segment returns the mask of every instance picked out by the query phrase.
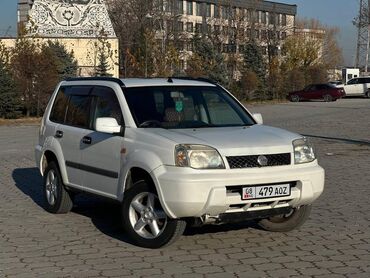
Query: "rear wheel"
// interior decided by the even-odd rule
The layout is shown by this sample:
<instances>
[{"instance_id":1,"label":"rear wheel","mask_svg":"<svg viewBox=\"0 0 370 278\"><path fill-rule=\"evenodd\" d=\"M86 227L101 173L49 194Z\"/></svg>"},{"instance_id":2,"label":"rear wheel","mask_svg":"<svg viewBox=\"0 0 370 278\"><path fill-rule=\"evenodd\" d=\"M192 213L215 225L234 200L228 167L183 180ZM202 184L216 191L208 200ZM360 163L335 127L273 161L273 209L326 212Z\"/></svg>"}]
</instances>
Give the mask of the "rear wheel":
<instances>
[{"instance_id":1,"label":"rear wheel","mask_svg":"<svg viewBox=\"0 0 370 278\"><path fill-rule=\"evenodd\" d=\"M297 95L292 95L291 97L291 101L294 102L299 102L300 101L300 97Z\"/></svg>"},{"instance_id":2,"label":"rear wheel","mask_svg":"<svg viewBox=\"0 0 370 278\"><path fill-rule=\"evenodd\" d=\"M162 207L155 191L144 181L139 181L132 186L126 193L123 201L122 210L122 217L123 227L130 238L139 246L147 248L159 248L173 243L177 238L181 236L186 226L186 221L175 219L171 219L167 216Z\"/></svg>"},{"instance_id":3,"label":"rear wheel","mask_svg":"<svg viewBox=\"0 0 370 278\"><path fill-rule=\"evenodd\" d=\"M370 91L367 91L365 94L366 99L367 98L370 98Z\"/></svg>"},{"instance_id":4,"label":"rear wheel","mask_svg":"<svg viewBox=\"0 0 370 278\"><path fill-rule=\"evenodd\" d=\"M303 225L310 215L312 207L311 205L306 205L298 208L292 208L291 212L287 214L275 216L265 219L260 220L258 223L259 226L268 231L279 232L287 232L298 228Z\"/></svg>"},{"instance_id":5,"label":"rear wheel","mask_svg":"<svg viewBox=\"0 0 370 278\"><path fill-rule=\"evenodd\" d=\"M62 180L59 168L56 162L52 161L47 167L44 174L44 195L46 202L46 210L52 213L60 214L69 212L72 209L73 205L72 199L70 193L66 190Z\"/></svg>"},{"instance_id":6,"label":"rear wheel","mask_svg":"<svg viewBox=\"0 0 370 278\"><path fill-rule=\"evenodd\" d=\"M325 102L332 102L333 101L333 97L331 95L327 94L323 96L325 97L323 98Z\"/></svg>"}]
</instances>

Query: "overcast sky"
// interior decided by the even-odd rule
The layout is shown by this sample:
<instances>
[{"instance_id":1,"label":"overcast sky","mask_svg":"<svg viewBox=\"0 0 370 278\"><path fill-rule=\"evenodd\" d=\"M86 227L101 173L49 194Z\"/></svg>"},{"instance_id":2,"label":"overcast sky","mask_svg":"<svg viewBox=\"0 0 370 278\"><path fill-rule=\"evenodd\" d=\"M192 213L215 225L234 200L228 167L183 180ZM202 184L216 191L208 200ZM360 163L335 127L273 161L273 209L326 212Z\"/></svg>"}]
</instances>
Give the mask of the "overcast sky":
<instances>
[{"instance_id":1,"label":"overcast sky","mask_svg":"<svg viewBox=\"0 0 370 278\"><path fill-rule=\"evenodd\" d=\"M346 66L353 66L356 46L356 28L352 25L352 21L357 15L359 7L359 0L280 0L278 2L298 5L298 12L297 16L300 18L314 18L329 26L336 26L340 28L340 33L338 38L340 45L343 50ZM10 25L11 27L8 33L10 35L16 35L17 7L17 0L0 0L0 37L4 36Z\"/></svg>"}]
</instances>

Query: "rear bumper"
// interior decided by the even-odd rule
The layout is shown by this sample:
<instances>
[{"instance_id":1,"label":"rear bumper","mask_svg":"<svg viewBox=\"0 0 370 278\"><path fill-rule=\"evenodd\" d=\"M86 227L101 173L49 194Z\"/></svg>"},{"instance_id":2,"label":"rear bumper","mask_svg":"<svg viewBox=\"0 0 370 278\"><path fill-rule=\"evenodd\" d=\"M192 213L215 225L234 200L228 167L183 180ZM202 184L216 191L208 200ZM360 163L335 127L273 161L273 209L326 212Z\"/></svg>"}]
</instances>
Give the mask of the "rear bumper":
<instances>
[{"instance_id":1,"label":"rear bumper","mask_svg":"<svg viewBox=\"0 0 370 278\"><path fill-rule=\"evenodd\" d=\"M196 170L188 168L184 168L168 166L162 166L153 171L157 187L160 200L164 209L169 216L173 218L190 217L200 217L205 215L214 216L218 216L223 213L241 212L283 208L284 207L295 207L312 203L320 196L324 188L324 169L319 166L316 161L307 165L297 165L252 169L238 169L232 170L228 169L218 170ZM291 189L291 196L254 200L242 200L241 196L241 192L230 192L227 187L241 187L244 185L252 186L266 184L287 183L295 184Z\"/></svg>"}]
</instances>

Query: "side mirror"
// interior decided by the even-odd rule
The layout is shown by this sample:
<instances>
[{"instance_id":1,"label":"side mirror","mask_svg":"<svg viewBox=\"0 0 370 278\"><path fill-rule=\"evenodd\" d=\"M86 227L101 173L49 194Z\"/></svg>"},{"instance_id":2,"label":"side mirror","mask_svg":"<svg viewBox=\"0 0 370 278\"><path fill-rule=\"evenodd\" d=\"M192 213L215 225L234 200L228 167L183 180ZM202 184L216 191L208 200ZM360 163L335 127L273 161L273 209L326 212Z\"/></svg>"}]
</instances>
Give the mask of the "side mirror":
<instances>
[{"instance_id":1,"label":"side mirror","mask_svg":"<svg viewBox=\"0 0 370 278\"><path fill-rule=\"evenodd\" d=\"M259 113L254 113L253 116L256 121L258 125L262 125L263 123L263 118L261 114Z\"/></svg>"},{"instance_id":2,"label":"side mirror","mask_svg":"<svg viewBox=\"0 0 370 278\"><path fill-rule=\"evenodd\" d=\"M121 130L121 126L119 125L118 124L116 119L114 118L107 117L103 117L101 118L97 118L96 121L95 125L95 129L97 132L110 133L108 134L119 133Z\"/></svg>"}]
</instances>

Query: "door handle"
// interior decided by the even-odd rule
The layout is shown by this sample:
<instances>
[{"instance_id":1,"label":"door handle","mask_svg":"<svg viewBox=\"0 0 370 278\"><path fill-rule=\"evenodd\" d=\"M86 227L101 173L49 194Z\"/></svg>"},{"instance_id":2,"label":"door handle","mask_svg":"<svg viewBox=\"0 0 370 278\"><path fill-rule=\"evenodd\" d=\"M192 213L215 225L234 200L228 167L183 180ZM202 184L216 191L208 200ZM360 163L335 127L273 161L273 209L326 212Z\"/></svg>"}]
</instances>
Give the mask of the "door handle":
<instances>
[{"instance_id":1,"label":"door handle","mask_svg":"<svg viewBox=\"0 0 370 278\"><path fill-rule=\"evenodd\" d=\"M63 136L63 131L59 130L57 130L55 134L55 137L58 138L62 138Z\"/></svg>"},{"instance_id":2,"label":"door handle","mask_svg":"<svg viewBox=\"0 0 370 278\"><path fill-rule=\"evenodd\" d=\"M92 142L92 138L88 136L84 136L86 137L83 137L82 142L85 144L91 144Z\"/></svg>"}]
</instances>

